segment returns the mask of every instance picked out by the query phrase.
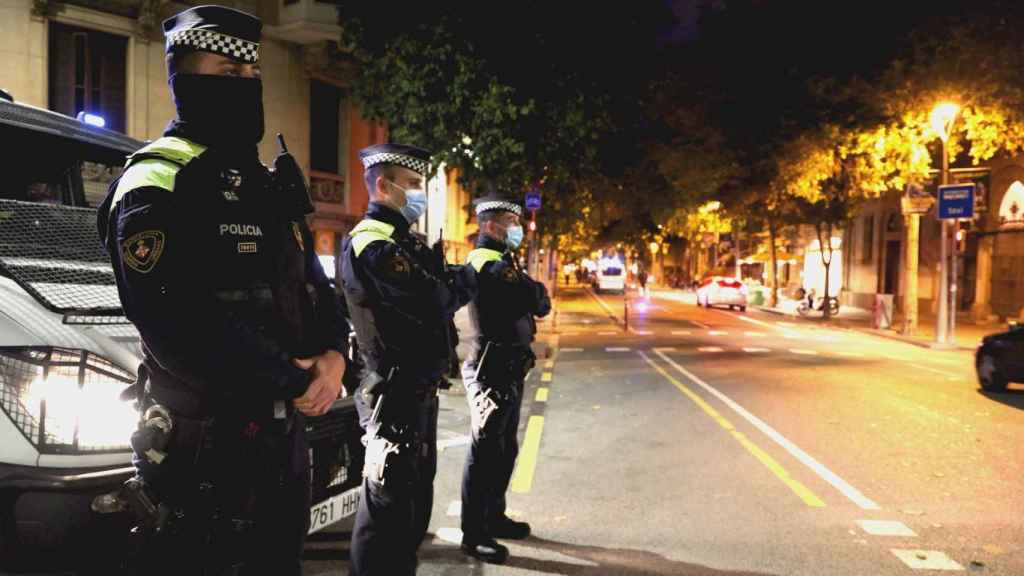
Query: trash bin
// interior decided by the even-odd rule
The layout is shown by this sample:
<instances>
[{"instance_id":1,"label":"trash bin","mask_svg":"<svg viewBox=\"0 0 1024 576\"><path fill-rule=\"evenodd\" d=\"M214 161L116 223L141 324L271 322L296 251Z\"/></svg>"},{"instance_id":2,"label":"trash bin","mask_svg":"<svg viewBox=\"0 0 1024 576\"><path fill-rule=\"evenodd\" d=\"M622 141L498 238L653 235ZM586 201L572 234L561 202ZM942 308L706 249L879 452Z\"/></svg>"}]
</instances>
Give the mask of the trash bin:
<instances>
[{"instance_id":1,"label":"trash bin","mask_svg":"<svg viewBox=\"0 0 1024 576\"><path fill-rule=\"evenodd\" d=\"M764 304L765 300L764 293L760 287L755 287L750 290L748 296L748 305L756 306L760 306Z\"/></svg>"},{"instance_id":2,"label":"trash bin","mask_svg":"<svg viewBox=\"0 0 1024 576\"><path fill-rule=\"evenodd\" d=\"M874 310L874 327L877 329L886 329L891 327L892 323L894 295L890 294L876 294Z\"/></svg>"}]
</instances>

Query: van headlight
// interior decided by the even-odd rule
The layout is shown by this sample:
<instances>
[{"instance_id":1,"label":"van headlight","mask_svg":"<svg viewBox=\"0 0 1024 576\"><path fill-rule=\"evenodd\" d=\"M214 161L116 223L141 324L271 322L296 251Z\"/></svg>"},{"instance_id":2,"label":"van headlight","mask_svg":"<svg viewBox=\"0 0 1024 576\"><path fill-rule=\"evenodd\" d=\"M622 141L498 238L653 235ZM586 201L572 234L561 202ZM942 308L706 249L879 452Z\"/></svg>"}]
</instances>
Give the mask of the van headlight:
<instances>
[{"instance_id":1,"label":"van headlight","mask_svg":"<svg viewBox=\"0 0 1024 576\"><path fill-rule=\"evenodd\" d=\"M89 351L52 347L0 347L0 407L41 454L74 454L123 451L129 450L129 439L136 426L139 417L133 403L120 400L121 391L134 382L134 376L108 360Z\"/></svg>"}]
</instances>

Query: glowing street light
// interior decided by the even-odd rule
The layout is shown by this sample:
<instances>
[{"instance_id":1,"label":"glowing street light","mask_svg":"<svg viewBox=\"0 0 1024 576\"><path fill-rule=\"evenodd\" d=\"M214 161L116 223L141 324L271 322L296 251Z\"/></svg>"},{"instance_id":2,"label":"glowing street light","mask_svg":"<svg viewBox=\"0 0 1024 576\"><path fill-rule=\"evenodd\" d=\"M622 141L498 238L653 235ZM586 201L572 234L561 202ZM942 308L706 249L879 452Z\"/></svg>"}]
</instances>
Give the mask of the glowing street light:
<instances>
[{"instance_id":1,"label":"glowing street light","mask_svg":"<svg viewBox=\"0 0 1024 576\"><path fill-rule=\"evenodd\" d=\"M947 100L936 105L932 110L930 114L930 123L933 130L945 145L949 137L953 123L960 110L960 106Z\"/></svg>"}]
</instances>

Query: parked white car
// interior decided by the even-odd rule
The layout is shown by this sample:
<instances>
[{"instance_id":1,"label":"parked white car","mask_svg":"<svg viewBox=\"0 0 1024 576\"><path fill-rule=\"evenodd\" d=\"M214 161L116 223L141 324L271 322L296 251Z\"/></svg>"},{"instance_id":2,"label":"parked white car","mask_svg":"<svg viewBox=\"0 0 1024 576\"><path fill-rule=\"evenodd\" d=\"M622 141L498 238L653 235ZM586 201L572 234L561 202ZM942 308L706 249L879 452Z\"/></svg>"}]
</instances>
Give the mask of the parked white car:
<instances>
[{"instance_id":1,"label":"parked white car","mask_svg":"<svg viewBox=\"0 0 1024 576\"><path fill-rule=\"evenodd\" d=\"M706 278L697 289L697 306L727 306L731 309L737 308L741 311L745 311L747 306L747 299L748 291L746 285L734 278L717 276Z\"/></svg>"}]
</instances>

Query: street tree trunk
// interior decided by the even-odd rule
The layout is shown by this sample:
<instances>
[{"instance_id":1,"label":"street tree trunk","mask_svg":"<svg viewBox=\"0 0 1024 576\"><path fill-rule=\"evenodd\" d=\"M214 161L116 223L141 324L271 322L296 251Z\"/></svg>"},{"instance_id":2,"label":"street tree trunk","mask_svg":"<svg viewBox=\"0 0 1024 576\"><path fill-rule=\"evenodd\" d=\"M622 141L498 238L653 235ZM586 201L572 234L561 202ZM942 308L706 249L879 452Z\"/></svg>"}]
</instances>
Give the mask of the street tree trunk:
<instances>
[{"instance_id":1,"label":"street tree trunk","mask_svg":"<svg viewBox=\"0 0 1024 576\"><path fill-rule=\"evenodd\" d=\"M768 223L770 246L770 284L771 290L770 307L775 308L778 304L778 287L776 236L777 233L775 220L769 218Z\"/></svg>"},{"instance_id":2,"label":"street tree trunk","mask_svg":"<svg viewBox=\"0 0 1024 576\"><path fill-rule=\"evenodd\" d=\"M823 303L822 309L824 319L828 320L831 316L829 303L830 285L830 269L833 253L831 245L832 229L833 227L831 222L818 222L816 226L817 235L819 240L820 253L825 273ZM822 237L823 232L827 233L824 239Z\"/></svg>"}]
</instances>

